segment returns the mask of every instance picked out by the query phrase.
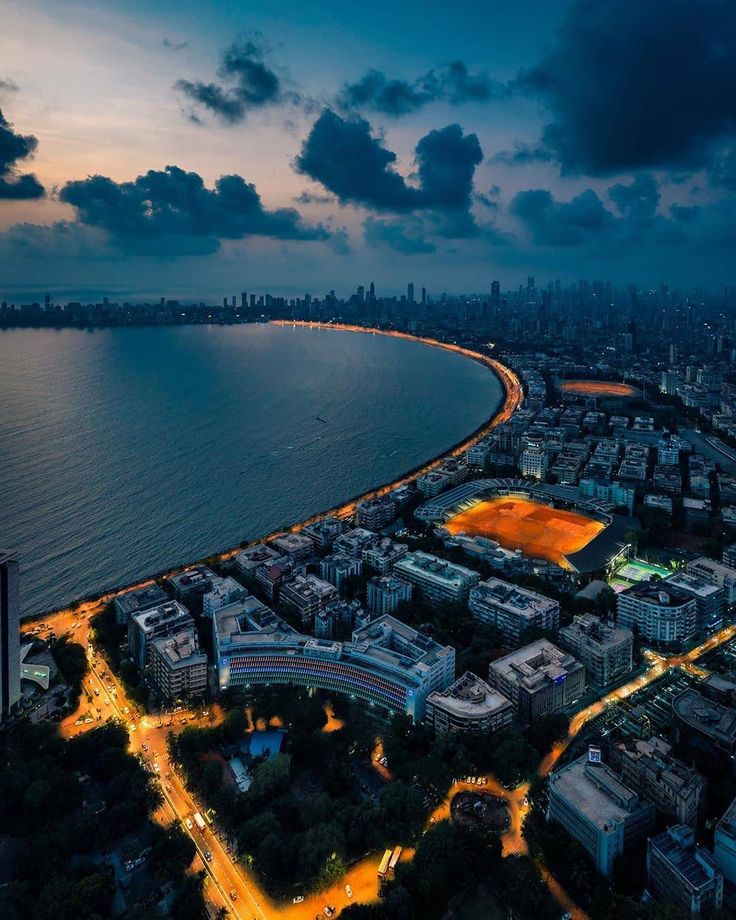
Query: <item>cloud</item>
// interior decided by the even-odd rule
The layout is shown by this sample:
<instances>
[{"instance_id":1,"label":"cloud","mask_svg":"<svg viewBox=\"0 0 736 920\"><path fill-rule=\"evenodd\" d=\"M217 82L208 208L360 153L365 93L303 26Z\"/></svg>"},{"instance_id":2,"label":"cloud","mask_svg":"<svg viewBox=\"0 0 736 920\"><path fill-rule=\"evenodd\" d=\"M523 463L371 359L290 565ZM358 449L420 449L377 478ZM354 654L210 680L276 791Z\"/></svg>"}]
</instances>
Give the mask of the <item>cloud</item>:
<instances>
[{"instance_id":1,"label":"cloud","mask_svg":"<svg viewBox=\"0 0 736 920\"><path fill-rule=\"evenodd\" d=\"M254 39L248 39L233 44L223 53L218 71L219 82L192 81L185 79L179 79L174 86L196 105L232 124L244 121L249 112L280 104L285 101L295 101L295 95L284 91L281 79L271 67L264 62L264 49L260 42Z\"/></svg>"},{"instance_id":2,"label":"cloud","mask_svg":"<svg viewBox=\"0 0 736 920\"><path fill-rule=\"evenodd\" d=\"M185 41L178 42L169 38L165 36L161 42L162 46L170 50L175 51L179 51L183 50L187 48L189 43Z\"/></svg>"},{"instance_id":3,"label":"cloud","mask_svg":"<svg viewBox=\"0 0 736 920\"><path fill-rule=\"evenodd\" d=\"M537 65L519 75L514 88L542 100L554 116L542 132L542 144L558 158L563 173L599 175L659 167L691 168L705 165L712 144L736 130L736 7L727 0L670 0L666 3L635 0L575 0L558 31L552 48Z\"/></svg>"},{"instance_id":4,"label":"cloud","mask_svg":"<svg viewBox=\"0 0 736 920\"><path fill-rule=\"evenodd\" d=\"M431 70L424 75L413 80L389 78L382 71L371 69L358 82L344 85L337 99L337 106L343 110L366 109L397 117L414 112L433 102L443 100L455 105L474 102L485 103L506 95L506 88L486 72L471 73L464 62L457 60L442 67Z\"/></svg>"},{"instance_id":5,"label":"cloud","mask_svg":"<svg viewBox=\"0 0 736 920\"><path fill-rule=\"evenodd\" d=\"M533 189L520 192L511 201L509 213L522 224L531 243L540 247L584 247L595 250L611 259L645 255L657 251L672 255L672 247L687 246L688 259L698 262L705 259L711 261L724 253L736 236L736 224L733 220L734 198L715 201L702 206L690 206L677 203L670 205L667 214L660 211L661 195L657 182L650 173L638 174L629 184L618 183L608 188L607 195L616 208L611 210L591 188L567 201L558 201L549 190Z\"/></svg>"},{"instance_id":6,"label":"cloud","mask_svg":"<svg viewBox=\"0 0 736 920\"><path fill-rule=\"evenodd\" d=\"M639 174L629 185L617 184L608 189L608 195L623 216L632 218L636 220L651 220L657 212L661 197L656 180L651 174Z\"/></svg>"},{"instance_id":7,"label":"cloud","mask_svg":"<svg viewBox=\"0 0 736 920\"><path fill-rule=\"evenodd\" d=\"M218 249L222 239L237 239L252 235L288 240L325 240L330 235L324 227L307 225L294 208L265 209L254 186L237 174L219 177L212 189L206 188L202 177L194 172L187 172L175 166L168 166L162 171L151 170L132 181L119 183L100 175L68 183L60 190L59 199L74 207L80 223L105 230L120 249L141 254L174 256L212 253Z\"/></svg>"},{"instance_id":8,"label":"cloud","mask_svg":"<svg viewBox=\"0 0 736 920\"><path fill-rule=\"evenodd\" d=\"M736 148L724 152L710 164L708 171L708 176L709 184L713 187L732 191L736 191Z\"/></svg>"},{"instance_id":9,"label":"cloud","mask_svg":"<svg viewBox=\"0 0 736 920\"><path fill-rule=\"evenodd\" d=\"M432 253L436 251L436 246L425 237L425 229L422 221L413 215L401 218L387 220L368 217L363 224L363 231L366 244L373 248L386 248L407 255Z\"/></svg>"},{"instance_id":10,"label":"cloud","mask_svg":"<svg viewBox=\"0 0 736 920\"><path fill-rule=\"evenodd\" d=\"M297 171L320 183L337 197L342 204L355 203L374 210L399 212L420 210L431 211L435 222L435 233L450 237L476 236L477 228L470 212L474 172L483 155L476 134L464 135L459 124L428 132L416 145L415 152L417 186L411 185L394 169L396 154L385 147L380 139L373 136L368 122L360 118L344 119L330 110L324 110L310 131L294 164Z\"/></svg>"},{"instance_id":11,"label":"cloud","mask_svg":"<svg viewBox=\"0 0 736 920\"><path fill-rule=\"evenodd\" d=\"M37 139L31 135L22 135L15 132L0 110L0 199L11 200L34 199L44 196L45 190L33 174L19 172L17 166L18 162L30 158L37 147Z\"/></svg>"},{"instance_id":12,"label":"cloud","mask_svg":"<svg viewBox=\"0 0 736 920\"><path fill-rule=\"evenodd\" d=\"M540 144L531 145L520 142L516 142L511 150L500 151L491 157L491 162L508 166L525 165L536 162L549 162L554 159L553 153L547 148Z\"/></svg>"},{"instance_id":13,"label":"cloud","mask_svg":"<svg viewBox=\"0 0 736 920\"><path fill-rule=\"evenodd\" d=\"M407 185L404 179L392 168L397 158L395 153L385 148L380 140L372 136L369 123L363 119L345 120L329 109L325 109L314 124L294 162L297 171L320 183L337 197L342 203L351 202L380 210L409 210L422 205L419 190Z\"/></svg>"},{"instance_id":14,"label":"cloud","mask_svg":"<svg viewBox=\"0 0 736 920\"><path fill-rule=\"evenodd\" d=\"M331 231L328 245L329 245L332 251L338 255L349 255L353 252L348 232L344 226Z\"/></svg>"},{"instance_id":15,"label":"cloud","mask_svg":"<svg viewBox=\"0 0 736 920\"><path fill-rule=\"evenodd\" d=\"M0 92L18 92L20 88L18 84L13 80L9 78L4 78L0 77Z\"/></svg>"},{"instance_id":16,"label":"cloud","mask_svg":"<svg viewBox=\"0 0 736 920\"><path fill-rule=\"evenodd\" d=\"M587 243L611 229L614 221L614 215L607 210L600 199L593 190L588 189L568 202L557 202L549 190L536 189L519 192L510 203L510 213L522 222L535 245L548 246L572 246Z\"/></svg>"},{"instance_id":17,"label":"cloud","mask_svg":"<svg viewBox=\"0 0 736 920\"><path fill-rule=\"evenodd\" d=\"M297 196L292 199L297 203L302 204L324 204L333 203L336 199L331 195L311 192L304 190Z\"/></svg>"}]
</instances>

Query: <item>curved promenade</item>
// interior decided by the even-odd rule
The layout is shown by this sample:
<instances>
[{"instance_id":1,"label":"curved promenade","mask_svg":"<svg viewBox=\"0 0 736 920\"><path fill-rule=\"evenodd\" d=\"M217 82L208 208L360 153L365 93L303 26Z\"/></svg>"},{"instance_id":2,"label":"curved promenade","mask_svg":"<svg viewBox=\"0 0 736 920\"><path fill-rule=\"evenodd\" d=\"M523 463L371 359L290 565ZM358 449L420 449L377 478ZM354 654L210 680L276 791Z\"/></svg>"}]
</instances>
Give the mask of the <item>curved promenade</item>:
<instances>
[{"instance_id":1,"label":"curved promenade","mask_svg":"<svg viewBox=\"0 0 736 920\"><path fill-rule=\"evenodd\" d=\"M381 485L341 505L238 546L210 555L208 561L227 561L245 547L270 540L289 532L298 532L307 525L329 517L346 518L352 515L358 502L383 495L414 480L439 466L450 457L461 455L499 425L509 420L524 400L521 382L515 373L497 360L477 352L449 343L396 331L341 324L329 324L298 321L274 320L275 325L305 327L385 335L444 349L464 356L483 364L498 377L504 390L504 402L493 415L464 441L391 483ZM134 584L121 586L82 598L71 606L41 613L23 619L27 622L47 618L51 615L80 614L94 615L113 599L127 591L147 586L157 580L179 574L198 563L191 561L175 568L147 576Z\"/></svg>"}]
</instances>

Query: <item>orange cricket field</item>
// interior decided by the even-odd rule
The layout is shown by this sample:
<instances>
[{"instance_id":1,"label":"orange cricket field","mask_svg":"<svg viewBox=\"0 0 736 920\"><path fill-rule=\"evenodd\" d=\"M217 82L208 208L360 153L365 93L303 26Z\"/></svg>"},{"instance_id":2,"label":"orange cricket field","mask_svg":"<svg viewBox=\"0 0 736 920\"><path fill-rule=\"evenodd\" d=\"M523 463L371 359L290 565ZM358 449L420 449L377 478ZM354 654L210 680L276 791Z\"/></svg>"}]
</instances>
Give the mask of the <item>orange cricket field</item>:
<instances>
[{"instance_id":1,"label":"orange cricket field","mask_svg":"<svg viewBox=\"0 0 736 920\"><path fill-rule=\"evenodd\" d=\"M635 388L627 384L611 381L585 380L571 380L560 383L560 389L564 392L568 392L575 393L586 396L595 396L626 397L634 395L636 391Z\"/></svg>"},{"instance_id":2,"label":"orange cricket field","mask_svg":"<svg viewBox=\"0 0 736 920\"><path fill-rule=\"evenodd\" d=\"M606 528L604 524L578 513L554 508L521 496L499 496L480 502L446 522L444 526L453 534L461 533L484 536L496 540L506 549L519 549L526 555L536 558L542 558L568 569L565 556L580 550Z\"/></svg>"}]
</instances>

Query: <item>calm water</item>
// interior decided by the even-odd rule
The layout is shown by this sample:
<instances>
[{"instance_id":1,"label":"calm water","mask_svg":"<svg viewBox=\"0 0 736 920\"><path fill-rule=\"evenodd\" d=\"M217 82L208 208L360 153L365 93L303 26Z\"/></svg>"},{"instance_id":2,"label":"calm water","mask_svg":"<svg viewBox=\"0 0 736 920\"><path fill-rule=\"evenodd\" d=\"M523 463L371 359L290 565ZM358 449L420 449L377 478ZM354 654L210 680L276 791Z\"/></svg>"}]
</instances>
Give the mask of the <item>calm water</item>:
<instances>
[{"instance_id":1,"label":"calm water","mask_svg":"<svg viewBox=\"0 0 736 920\"><path fill-rule=\"evenodd\" d=\"M204 556L298 521L391 479L463 438L499 406L502 387L488 370L460 356L411 342L356 333L258 325L227 327L175 327L91 331L0 330L0 546L17 548L21 557L23 613L28 614Z\"/></svg>"}]
</instances>

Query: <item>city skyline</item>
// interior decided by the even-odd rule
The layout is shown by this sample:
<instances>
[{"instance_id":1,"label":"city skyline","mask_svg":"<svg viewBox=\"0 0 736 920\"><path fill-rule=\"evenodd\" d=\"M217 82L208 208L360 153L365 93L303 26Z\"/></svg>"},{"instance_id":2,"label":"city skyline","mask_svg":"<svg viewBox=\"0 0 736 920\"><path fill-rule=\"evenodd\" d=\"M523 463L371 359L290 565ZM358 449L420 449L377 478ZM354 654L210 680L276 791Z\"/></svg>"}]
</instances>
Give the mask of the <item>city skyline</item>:
<instances>
[{"instance_id":1,"label":"city skyline","mask_svg":"<svg viewBox=\"0 0 736 920\"><path fill-rule=\"evenodd\" d=\"M427 9L412 3L344 11L339 23L321 3L305 18L289 0L222 12L195 0L168 11L141 0L115 12L79 0L59 8L44 2L9 4L0 93L0 255L6 268L3 298L22 300L52 288L63 298L145 298L165 289L173 297L199 299L240 285L289 292L284 279L301 278L303 289L351 288L357 276L378 278L384 290L401 291L411 279L433 291L485 290L490 277L560 277L565 284L580 277L609 277L616 286L722 287L733 282L730 253L733 246L736 15L725 3L678 0L676 6L576 2L497 4L492 11ZM48 49L54 67L35 66Z\"/></svg>"}]
</instances>

